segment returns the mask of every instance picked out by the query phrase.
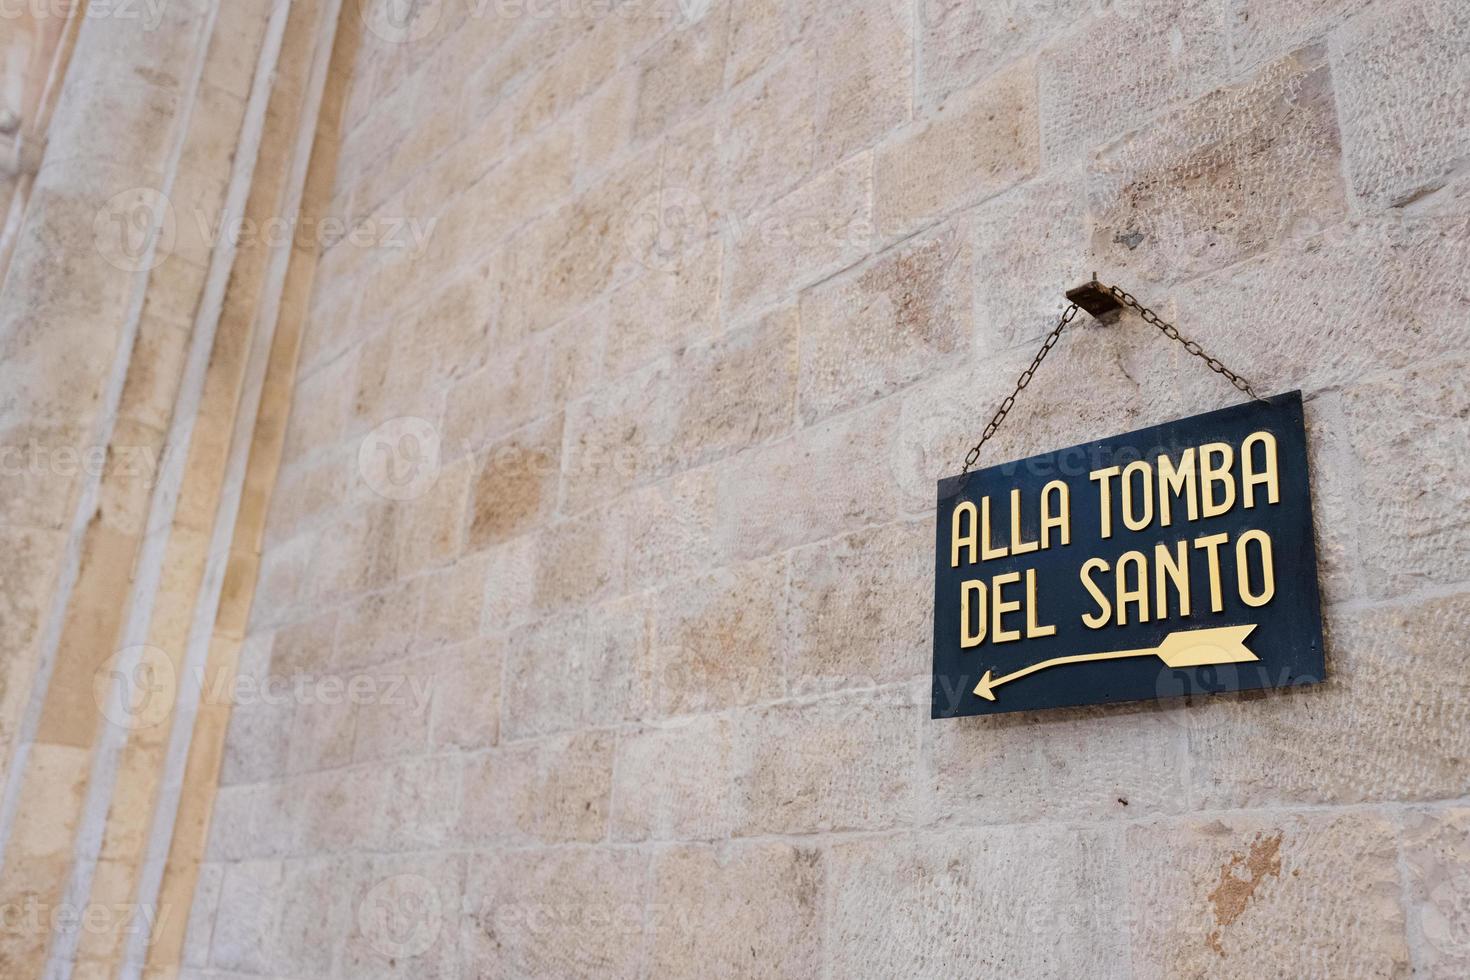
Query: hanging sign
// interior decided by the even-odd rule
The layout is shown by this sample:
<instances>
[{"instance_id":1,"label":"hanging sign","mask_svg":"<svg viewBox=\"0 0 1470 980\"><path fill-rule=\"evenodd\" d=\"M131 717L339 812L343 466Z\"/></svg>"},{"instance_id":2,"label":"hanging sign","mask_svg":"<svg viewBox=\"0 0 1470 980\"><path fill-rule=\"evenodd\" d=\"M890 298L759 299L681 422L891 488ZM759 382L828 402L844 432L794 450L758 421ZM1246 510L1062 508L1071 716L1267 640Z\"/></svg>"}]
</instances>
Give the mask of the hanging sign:
<instances>
[{"instance_id":1,"label":"hanging sign","mask_svg":"<svg viewBox=\"0 0 1470 980\"><path fill-rule=\"evenodd\" d=\"M1299 685L1322 680L1325 670L1301 392L1293 392L941 480L938 484L933 702L934 718Z\"/></svg>"}]
</instances>

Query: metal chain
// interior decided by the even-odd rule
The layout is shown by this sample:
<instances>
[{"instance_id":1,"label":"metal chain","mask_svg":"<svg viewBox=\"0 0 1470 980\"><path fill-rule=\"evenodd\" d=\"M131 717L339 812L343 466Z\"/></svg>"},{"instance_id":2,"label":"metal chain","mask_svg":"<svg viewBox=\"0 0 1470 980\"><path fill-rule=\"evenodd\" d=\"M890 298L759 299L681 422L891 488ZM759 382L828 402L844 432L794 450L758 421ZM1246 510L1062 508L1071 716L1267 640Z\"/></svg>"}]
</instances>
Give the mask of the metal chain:
<instances>
[{"instance_id":1,"label":"metal chain","mask_svg":"<svg viewBox=\"0 0 1470 980\"><path fill-rule=\"evenodd\" d=\"M1013 406L1017 395L1029 384L1044 358L1057 343L1062 332L1075 316L1079 308L1076 304L1070 304L1062 314L1053 330L1049 333L1030 365L1020 376L1012 393L1003 401L990 422L985 428L979 441L968 453L965 460L963 472L967 472L979 457L980 451L985 442L992 437Z\"/></svg>"},{"instance_id":2,"label":"metal chain","mask_svg":"<svg viewBox=\"0 0 1470 980\"><path fill-rule=\"evenodd\" d=\"M1221 375L1237 389L1258 401L1264 401L1254 390L1248 381L1226 367L1221 361L1205 352L1197 342L1183 336L1175 326L1163 320L1129 293L1117 286L1106 286L1109 293L1123 305L1136 311L1143 320L1161 331L1165 336L1182 344L1189 353L1202 359L1211 370ZM967 454L962 472L967 472L978 459L982 446L991 438L1007 416L1017 396L1029 383L1043 360L1058 341L1062 332L1075 316L1079 308L1076 304L1070 304L1062 314L1054 329L1048 334L1029 367L1021 374L1012 393L1006 397L985 429L979 441ZM1101 286L1094 278L1094 285Z\"/></svg>"},{"instance_id":3,"label":"metal chain","mask_svg":"<svg viewBox=\"0 0 1470 980\"><path fill-rule=\"evenodd\" d=\"M1211 370L1221 375L1237 389L1258 401L1264 401L1254 390L1248 381L1229 369L1218 359L1204 351L1198 343L1182 335L1175 326L1163 320L1149 308L1145 307L1133 296L1116 285L1106 287L1113 296L1125 306L1134 309L1145 322L1157 328L1167 337L1180 343L1191 354L1202 359Z\"/></svg>"}]
</instances>

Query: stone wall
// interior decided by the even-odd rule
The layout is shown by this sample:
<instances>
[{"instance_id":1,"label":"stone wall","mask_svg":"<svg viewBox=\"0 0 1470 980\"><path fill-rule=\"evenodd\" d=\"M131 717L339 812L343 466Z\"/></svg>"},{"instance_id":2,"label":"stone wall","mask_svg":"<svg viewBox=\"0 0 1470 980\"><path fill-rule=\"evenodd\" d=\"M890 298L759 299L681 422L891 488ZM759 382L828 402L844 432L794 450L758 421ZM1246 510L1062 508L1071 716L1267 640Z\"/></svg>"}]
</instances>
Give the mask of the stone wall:
<instances>
[{"instance_id":1,"label":"stone wall","mask_svg":"<svg viewBox=\"0 0 1470 980\"><path fill-rule=\"evenodd\" d=\"M315 272L285 279L281 313L305 319L269 367L215 638L223 653L169 801L162 891L139 891L167 936L150 977L768 976L1459 977L1470 973L1470 522L1470 286L1470 10L1454 0L1010 0L981 4L903 0L595 0L375 2L345 7L300 219ZM1064 306L1061 292L1094 272L1129 289L1266 392L1305 392L1330 678L1294 693L929 721L934 480L953 472ZM1082 315L1029 387L984 457L997 462L1231 404L1238 393L1136 317L1105 327ZM34 603L19 576L7 601Z\"/></svg>"}]
</instances>

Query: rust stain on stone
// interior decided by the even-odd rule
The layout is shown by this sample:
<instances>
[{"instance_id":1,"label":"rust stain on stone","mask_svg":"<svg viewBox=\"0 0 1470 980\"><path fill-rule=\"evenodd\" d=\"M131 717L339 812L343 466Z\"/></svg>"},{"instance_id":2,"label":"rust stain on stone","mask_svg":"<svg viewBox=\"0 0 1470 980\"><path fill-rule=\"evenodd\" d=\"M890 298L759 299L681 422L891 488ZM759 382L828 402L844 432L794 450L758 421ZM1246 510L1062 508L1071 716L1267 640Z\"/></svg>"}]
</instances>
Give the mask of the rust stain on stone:
<instances>
[{"instance_id":1,"label":"rust stain on stone","mask_svg":"<svg viewBox=\"0 0 1470 980\"><path fill-rule=\"evenodd\" d=\"M1281 831L1269 837L1257 832L1246 854L1234 853L1228 862L1221 866L1219 883L1208 897L1214 908L1214 917L1218 927L1208 935L1206 942L1220 956L1226 956L1220 941L1222 929L1232 924L1244 911L1264 879L1268 876L1280 877L1282 865L1279 852L1283 837Z\"/></svg>"}]
</instances>

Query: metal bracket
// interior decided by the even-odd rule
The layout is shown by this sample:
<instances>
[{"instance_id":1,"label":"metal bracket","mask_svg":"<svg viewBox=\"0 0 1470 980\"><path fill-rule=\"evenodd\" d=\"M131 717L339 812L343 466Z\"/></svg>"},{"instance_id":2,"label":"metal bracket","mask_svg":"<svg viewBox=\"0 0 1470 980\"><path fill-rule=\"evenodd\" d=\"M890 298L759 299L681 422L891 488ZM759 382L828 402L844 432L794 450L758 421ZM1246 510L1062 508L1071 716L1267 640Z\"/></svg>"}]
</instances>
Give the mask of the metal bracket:
<instances>
[{"instance_id":1,"label":"metal bracket","mask_svg":"<svg viewBox=\"0 0 1470 980\"><path fill-rule=\"evenodd\" d=\"M1111 322L1116 319L1116 315L1123 307L1110 291L1098 281L1095 272L1092 280L1066 292L1067 299L1100 321Z\"/></svg>"}]
</instances>

